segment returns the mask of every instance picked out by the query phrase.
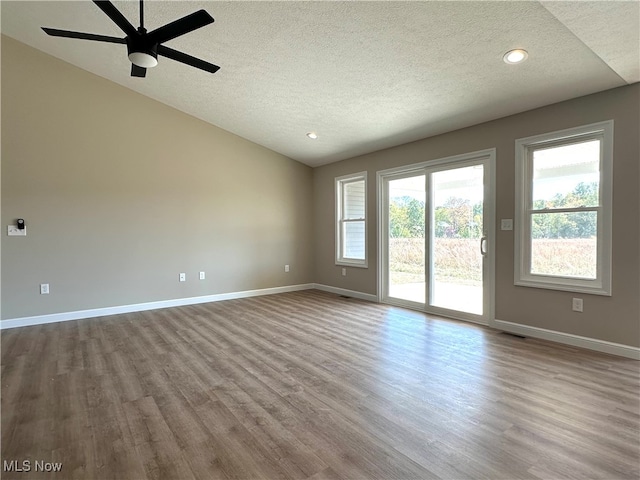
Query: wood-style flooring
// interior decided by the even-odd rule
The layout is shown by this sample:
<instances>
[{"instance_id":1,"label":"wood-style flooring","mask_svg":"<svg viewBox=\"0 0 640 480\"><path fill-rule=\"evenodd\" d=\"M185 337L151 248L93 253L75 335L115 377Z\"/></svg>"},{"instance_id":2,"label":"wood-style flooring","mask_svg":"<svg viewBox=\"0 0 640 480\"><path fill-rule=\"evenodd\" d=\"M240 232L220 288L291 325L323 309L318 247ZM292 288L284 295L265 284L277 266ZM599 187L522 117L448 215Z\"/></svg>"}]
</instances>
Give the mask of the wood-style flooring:
<instances>
[{"instance_id":1,"label":"wood-style flooring","mask_svg":"<svg viewBox=\"0 0 640 480\"><path fill-rule=\"evenodd\" d=\"M108 479L355 479L558 479L563 478L638 479L640 475L640 362L532 339L521 339L479 326L429 317L417 312L340 297L316 290L13 329L2 331L1 418L3 467L29 460L31 472L4 472L1 478ZM63 462L60 473L35 472L35 461Z\"/></svg>"}]
</instances>

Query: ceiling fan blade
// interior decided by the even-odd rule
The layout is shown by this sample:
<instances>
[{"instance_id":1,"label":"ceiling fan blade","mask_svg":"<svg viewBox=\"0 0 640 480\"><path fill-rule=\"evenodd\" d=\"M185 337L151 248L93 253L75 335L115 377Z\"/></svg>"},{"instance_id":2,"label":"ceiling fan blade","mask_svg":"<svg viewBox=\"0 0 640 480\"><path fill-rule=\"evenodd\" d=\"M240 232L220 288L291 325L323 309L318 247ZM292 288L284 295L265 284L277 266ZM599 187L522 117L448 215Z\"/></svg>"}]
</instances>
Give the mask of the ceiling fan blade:
<instances>
[{"instance_id":1,"label":"ceiling fan blade","mask_svg":"<svg viewBox=\"0 0 640 480\"><path fill-rule=\"evenodd\" d=\"M46 33L51 36L71 38L104 42L123 44L127 43L124 38L120 38L108 36L77 32L55 29L46 27L42 27L42 30Z\"/></svg>"},{"instance_id":2,"label":"ceiling fan blade","mask_svg":"<svg viewBox=\"0 0 640 480\"><path fill-rule=\"evenodd\" d=\"M217 72L221 67L210 63L178 51L172 49L162 45L159 45L157 51L158 54L176 61L192 66L211 73Z\"/></svg>"},{"instance_id":3,"label":"ceiling fan blade","mask_svg":"<svg viewBox=\"0 0 640 480\"><path fill-rule=\"evenodd\" d=\"M131 72L131 76L134 77L139 77L144 78L146 75L146 68L138 66L139 65L132 64Z\"/></svg>"},{"instance_id":4,"label":"ceiling fan blade","mask_svg":"<svg viewBox=\"0 0 640 480\"><path fill-rule=\"evenodd\" d=\"M93 0L96 5L115 23L127 34L127 36L136 34L136 29L109 0Z\"/></svg>"},{"instance_id":5,"label":"ceiling fan blade","mask_svg":"<svg viewBox=\"0 0 640 480\"><path fill-rule=\"evenodd\" d=\"M185 34L214 22L214 19L204 10L200 10L175 21L158 28L147 35L151 43L156 43L160 44L177 37Z\"/></svg>"}]
</instances>

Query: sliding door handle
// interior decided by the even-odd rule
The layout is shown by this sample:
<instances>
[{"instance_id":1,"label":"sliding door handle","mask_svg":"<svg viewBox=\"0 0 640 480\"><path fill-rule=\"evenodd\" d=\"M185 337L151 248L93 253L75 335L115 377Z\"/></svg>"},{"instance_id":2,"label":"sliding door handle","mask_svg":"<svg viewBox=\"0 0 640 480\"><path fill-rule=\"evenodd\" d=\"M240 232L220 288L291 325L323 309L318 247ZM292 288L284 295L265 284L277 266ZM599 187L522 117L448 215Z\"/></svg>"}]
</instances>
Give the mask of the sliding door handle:
<instances>
[{"instance_id":1,"label":"sliding door handle","mask_svg":"<svg viewBox=\"0 0 640 480\"><path fill-rule=\"evenodd\" d=\"M481 255L486 256L487 254L486 246L487 244L487 238L486 236L482 236L480 240L480 251Z\"/></svg>"}]
</instances>

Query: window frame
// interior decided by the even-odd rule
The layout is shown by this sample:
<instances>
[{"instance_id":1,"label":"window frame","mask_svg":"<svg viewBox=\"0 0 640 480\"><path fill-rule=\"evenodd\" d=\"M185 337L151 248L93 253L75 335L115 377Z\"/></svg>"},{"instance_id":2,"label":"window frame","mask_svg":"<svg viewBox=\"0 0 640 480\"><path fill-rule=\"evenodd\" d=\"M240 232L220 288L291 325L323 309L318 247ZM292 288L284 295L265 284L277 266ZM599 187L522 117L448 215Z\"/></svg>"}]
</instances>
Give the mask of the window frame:
<instances>
[{"instance_id":1,"label":"window frame","mask_svg":"<svg viewBox=\"0 0 640 480\"><path fill-rule=\"evenodd\" d=\"M515 143L516 177L516 204L514 228L515 233L514 284L520 286L611 296L612 218L613 148L613 119L592 124L519 139ZM539 149L573 144L600 138L600 164L599 205L595 207L576 207L557 209L533 209L533 151ZM531 219L533 214L542 212L555 213L580 212L597 211L597 244L596 279L538 274L531 273Z\"/></svg>"},{"instance_id":2,"label":"window frame","mask_svg":"<svg viewBox=\"0 0 640 480\"><path fill-rule=\"evenodd\" d=\"M368 223L367 216L367 196L368 191L367 172L367 171L335 177L335 207L335 263L336 265L356 267L361 268L368 268L368 240L367 227ZM344 232L343 225L348 222L364 222L364 259L356 259L342 256L344 242L343 233ZM343 218L344 204L344 189L346 184L364 181L364 217L356 219L347 219Z\"/></svg>"}]
</instances>

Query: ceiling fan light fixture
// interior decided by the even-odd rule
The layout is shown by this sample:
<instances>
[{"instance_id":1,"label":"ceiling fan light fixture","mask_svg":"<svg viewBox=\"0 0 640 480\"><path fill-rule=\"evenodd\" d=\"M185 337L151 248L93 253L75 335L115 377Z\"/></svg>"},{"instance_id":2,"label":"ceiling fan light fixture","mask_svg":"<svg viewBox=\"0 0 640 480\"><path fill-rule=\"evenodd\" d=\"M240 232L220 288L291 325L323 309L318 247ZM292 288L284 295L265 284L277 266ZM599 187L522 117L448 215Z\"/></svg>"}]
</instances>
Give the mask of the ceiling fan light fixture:
<instances>
[{"instance_id":1,"label":"ceiling fan light fixture","mask_svg":"<svg viewBox=\"0 0 640 480\"><path fill-rule=\"evenodd\" d=\"M510 64L516 64L520 63L524 61L528 58L528 51L521 49L515 49L509 51L504 54L503 59L505 63Z\"/></svg>"},{"instance_id":2,"label":"ceiling fan light fixture","mask_svg":"<svg viewBox=\"0 0 640 480\"><path fill-rule=\"evenodd\" d=\"M129 60L134 64L140 67L147 68L151 68L157 66L158 62L156 57L148 53L140 52L131 52L128 56Z\"/></svg>"},{"instance_id":3,"label":"ceiling fan light fixture","mask_svg":"<svg viewBox=\"0 0 640 480\"><path fill-rule=\"evenodd\" d=\"M138 36L127 38L127 48L129 60L135 65L142 68L150 68L154 67L158 64L157 57L157 45L153 45L145 44L144 37Z\"/></svg>"}]
</instances>

